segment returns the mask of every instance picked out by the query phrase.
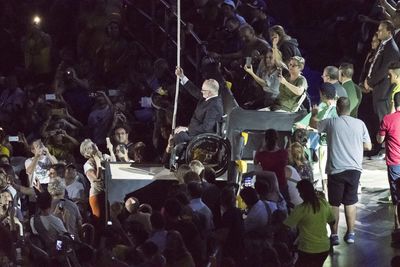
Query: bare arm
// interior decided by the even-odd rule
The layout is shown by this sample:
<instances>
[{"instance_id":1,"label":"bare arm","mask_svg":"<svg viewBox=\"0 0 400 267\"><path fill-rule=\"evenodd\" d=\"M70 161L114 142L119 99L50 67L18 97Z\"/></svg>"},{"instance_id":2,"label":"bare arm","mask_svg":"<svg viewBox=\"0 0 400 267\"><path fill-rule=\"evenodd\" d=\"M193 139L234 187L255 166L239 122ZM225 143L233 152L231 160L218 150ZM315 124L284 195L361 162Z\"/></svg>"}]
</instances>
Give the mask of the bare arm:
<instances>
[{"instance_id":1,"label":"bare arm","mask_svg":"<svg viewBox=\"0 0 400 267\"><path fill-rule=\"evenodd\" d=\"M288 88L291 91L298 96L302 95L304 92L305 88L302 86L296 86L290 83L282 76L281 77L281 84L282 84Z\"/></svg>"},{"instance_id":2,"label":"bare arm","mask_svg":"<svg viewBox=\"0 0 400 267\"><path fill-rule=\"evenodd\" d=\"M266 85L266 84L265 80L264 80L258 76L254 73L253 68L250 64L250 66L245 65L244 68L244 69L257 83L258 84L263 87L267 86Z\"/></svg>"}]
</instances>

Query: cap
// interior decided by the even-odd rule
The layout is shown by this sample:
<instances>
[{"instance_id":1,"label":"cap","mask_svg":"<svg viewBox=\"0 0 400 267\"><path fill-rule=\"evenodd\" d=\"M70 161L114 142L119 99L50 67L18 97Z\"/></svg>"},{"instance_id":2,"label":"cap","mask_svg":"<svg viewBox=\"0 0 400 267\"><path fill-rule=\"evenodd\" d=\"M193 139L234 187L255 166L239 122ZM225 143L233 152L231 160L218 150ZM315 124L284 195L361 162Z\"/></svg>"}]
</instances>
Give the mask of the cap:
<instances>
[{"instance_id":1,"label":"cap","mask_svg":"<svg viewBox=\"0 0 400 267\"><path fill-rule=\"evenodd\" d=\"M267 10L266 9L266 3L262 0L256 0L252 1L249 1L251 2L247 3L248 6L255 9L259 9L263 11Z\"/></svg>"},{"instance_id":2,"label":"cap","mask_svg":"<svg viewBox=\"0 0 400 267\"><path fill-rule=\"evenodd\" d=\"M223 4L231 6L233 9L236 9L235 3L231 0L224 0Z\"/></svg>"}]
</instances>

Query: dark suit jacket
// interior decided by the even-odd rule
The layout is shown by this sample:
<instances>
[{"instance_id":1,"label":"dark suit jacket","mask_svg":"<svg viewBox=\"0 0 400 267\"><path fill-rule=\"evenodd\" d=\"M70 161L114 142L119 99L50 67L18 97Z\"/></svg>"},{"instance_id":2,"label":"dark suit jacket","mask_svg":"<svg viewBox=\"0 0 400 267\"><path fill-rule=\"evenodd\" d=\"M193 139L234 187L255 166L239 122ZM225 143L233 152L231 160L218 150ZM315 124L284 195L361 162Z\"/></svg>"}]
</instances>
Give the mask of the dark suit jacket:
<instances>
[{"instance_id":1,"label":"dark suit jacket","mask_svg":"<svg viewBox=\"0 0 400 267\"><path fill-rule=\"evenodd\" d=\"M378 101L387 100L390 95L390 81L388 77L388 68L389 64L393 61L398 61L400 58L399 48L397 46L393 38L385 44L382 50L378 49L378 54L372 69L371 75L367 79L368 84L373 88L372 94L374 103Z\"/></svg>"},{"instance_id":2,"label":"dark suit jacket","mask_svg":"<svg viewBox=\"0 0 400 267\"><path fill-rule=\"evenodd\" d=\"M220 96L214 97L206 101L202 96L201 90L190 81L188 81L183 87L194 97L199 100L193 115L190 121L188 128L188 132L189 136L195 136L204 133L215 133L217 124L221 119L223 115L223 106L222 101Z\"/></svg>"}]
</instances>

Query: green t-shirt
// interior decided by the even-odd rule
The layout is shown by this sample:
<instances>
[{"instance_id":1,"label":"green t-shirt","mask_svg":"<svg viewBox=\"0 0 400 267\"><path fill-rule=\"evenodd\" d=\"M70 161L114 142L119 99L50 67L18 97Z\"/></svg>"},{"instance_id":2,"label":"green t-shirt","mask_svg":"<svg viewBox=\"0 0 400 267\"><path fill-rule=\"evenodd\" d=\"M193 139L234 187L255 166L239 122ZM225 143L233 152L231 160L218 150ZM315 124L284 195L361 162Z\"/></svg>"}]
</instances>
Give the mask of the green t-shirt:
<instances>
[{"instance_id":1,"label":"green t-shirt","mask_svg":"<svg viewBox=\"0 0 400 267\"><path fill-rule=\"evenodd\" d=\"M282 84L280 84L278 97L279 105L280 109L285 111L292 112L298 104L299 99L302 95L297 95L292 92L289 88ZM304 76L300 75L297 79L292 82L288 81L292 84L299 87L303 87L305 91L307 90L308 86L307 81Z\"/></svg>"},{"instance_id":2,"label":"green t-shirt","mask_svg":"<svg viewBox=\"0 0 400 267\"><path fill-rule=\"evenodd\" d=\"M283 223L291 228L297 227L299 231L298 245L298 249L303 252L310 253L319 253L327 251L330 249L330 241L327 232L327 223L331 223L335 220L334 215L329 204L324 199L320 199L320 208L315 214L311 205L303 203L295 207L289 216Z\"/></svg>"},{"instance_id":3,"label":"green t-shirt","mask_svg":"<svg viewBox=\"0 0 400 267\"><path fill-rule=\"evenodd\" d=\"M355 85L353 81L351 80L350 80L346 82L342 84L342 85L346 91L350 102L350 108L351 114L355 114L353 110L358 106L360 99L358 99L358 98Z\"/></svg>"}]
</instances>

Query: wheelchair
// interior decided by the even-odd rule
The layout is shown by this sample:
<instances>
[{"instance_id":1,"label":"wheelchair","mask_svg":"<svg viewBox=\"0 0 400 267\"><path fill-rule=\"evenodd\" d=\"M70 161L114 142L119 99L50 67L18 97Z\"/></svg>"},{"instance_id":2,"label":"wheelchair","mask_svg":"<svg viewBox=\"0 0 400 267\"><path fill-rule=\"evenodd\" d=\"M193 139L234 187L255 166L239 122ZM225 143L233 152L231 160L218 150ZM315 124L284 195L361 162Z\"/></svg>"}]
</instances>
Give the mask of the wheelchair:
<instances>
[{"instance_id":1,"label":"wheelchair","mask_svg":"<svg viewBox=\"0 0 400 267\"><path fill-rule=\"evenodd\" d=\"M226 133L225 124L227 116L225 114L221 120L217 125L217 133L206 133L195 136L191 141L179 144L175 146L171 153L170 164L170 168L173 172L178 169L179 165L184 164L188 164L193 160L199 160L205 166L213 168L217 177L221 176L227 171L229 163L231 159L231 148L229 140L226 137Z\"/></svg>"}]
</instances>

